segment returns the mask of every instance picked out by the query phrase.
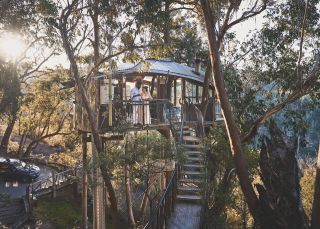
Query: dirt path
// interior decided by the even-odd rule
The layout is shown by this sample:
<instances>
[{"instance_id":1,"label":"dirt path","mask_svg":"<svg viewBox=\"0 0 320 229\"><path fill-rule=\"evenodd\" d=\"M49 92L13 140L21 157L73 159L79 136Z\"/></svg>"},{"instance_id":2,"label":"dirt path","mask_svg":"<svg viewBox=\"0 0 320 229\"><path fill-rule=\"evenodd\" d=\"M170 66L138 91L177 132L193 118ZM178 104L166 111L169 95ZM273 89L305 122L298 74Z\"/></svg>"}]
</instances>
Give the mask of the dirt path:
<instances>
[{"instance_id":1,"label":"dirt path","mask_svg":"<svg viewBox=\"0 0 320 229\"><path fill-rule=\"evenodd\" d=\"M59 152L63 152L66 150L62 147L56 147L50 146L43 142L40 142L37 147L33 150L32 155L35 156L42 156L47 157L49 156L53 153ZM19 144L21 139L21 136L19 136L13 135L10 139L10 141L14 143ZM12 154L6 154L0 151L0 155L3 156L7 156L9 157L11 155L12 157ZM31 141L31 140L27 138L25 143L26 147ZM2 133L0 133L0 142L2 138Z\"/></svg>"},{"instance_id":2,"label":"dirt path","mask_svg":"<svg viewBox=\"0 0 320 229\"><path fill-rule=\"evenodd\" d=\"M50 156L52 153L59 152L64 152L64 148L60 147L53 147L46 144L47 143L40 142L37 147L33 150L32 155L46 156ZM20 143L21 137L22 136L12 136L11 139L12 142L16 142L18 144ZM27 138L25 143L26 147L30 142L31 144L31 140Z\"/></svg>"}]
</instances>

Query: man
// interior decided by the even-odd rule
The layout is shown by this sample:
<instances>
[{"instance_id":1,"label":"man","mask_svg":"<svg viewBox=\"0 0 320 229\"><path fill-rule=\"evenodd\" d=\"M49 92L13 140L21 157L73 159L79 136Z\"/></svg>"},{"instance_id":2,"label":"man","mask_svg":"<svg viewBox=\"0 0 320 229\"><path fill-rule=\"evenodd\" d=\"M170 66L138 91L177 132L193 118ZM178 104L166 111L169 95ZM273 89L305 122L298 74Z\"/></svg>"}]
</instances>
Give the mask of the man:
<instances>
[{"instance_id":1,"label":"man","mask_svg":"<svg viewBox=\"0 0 320 229\"><path fill-rule=\"evenodd\" d=\"M136 79L135 87L131 89L130 96L130 97L132 101L133 112L132 117L133 124L142 124L142 106L140 105L141 101L141 94L140 90L142 83L140 79L138 79L137 81Z\"/></svg>"}]
</instances>

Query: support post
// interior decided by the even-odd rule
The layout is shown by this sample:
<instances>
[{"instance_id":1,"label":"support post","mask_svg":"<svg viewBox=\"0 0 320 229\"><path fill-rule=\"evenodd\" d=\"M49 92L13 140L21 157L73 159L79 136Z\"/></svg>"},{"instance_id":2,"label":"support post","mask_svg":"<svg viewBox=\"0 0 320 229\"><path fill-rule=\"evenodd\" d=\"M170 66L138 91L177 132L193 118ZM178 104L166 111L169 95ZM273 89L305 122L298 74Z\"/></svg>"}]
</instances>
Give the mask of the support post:
<instances>
[{"instance_id":1,"label":"support post","mask_svg":"<svg viewBox=\"0 0 320 229\"><path fill-rule=\"evenodd\" d=\"M176 107L177 103L177 79L174 79L174 104Z\"/></svg>"},{"instance_id":2,"label":"support post","mask_svg":"<svg viewBox=\"0 0 320 229\"><path fill-rule=\"evenodd\" d=\"M103 188L104 184L100 169L98 165L98 153L93 140L92 138L92 142L91 147L94 166L93 173L93 178L94 182L93 189L93 229L98 229L105 228L105 207L103 195Z\"/></svg>"},{"instance_id":3,"label":"support post","mask_svg":"<svg viewBox=\"0 0 320 229\"><path fill-rule=\"evenodd\" d=\"M181 92L182 102L184 105L184 101L186 97L186 86L185 79L181 79Z\"/></svg>"},{"instance_id":4,"label":"support post","mask_svg":"<svg viewBox=\"0 0 320 229\"><path fill-rule=\"evenodd\" d=\"M87 206L88 184L87 165L87 135L88 134L84 133L82 135L82 229L87 229L88 225L87 217L87 213L88 211Z\"/></svg>"},{"instance_id":5,"label":"support post","mask_svg":"<svg viewBox=\"0 0 320 229\"><path fill-rule=\"evenodd\" d=\"M56 179L55 172L53 169L51 173L52 177L52 198L55 198L56 196L56 189L57 191L56 183Z\"/></svg>"},{"instance_id":6,"label":"support post","mask_svg":"<svg viewBox=\"0 0 320 229\"><path fill-rule=\"evenodd\" d=\"M113 110L112 112L113 107L112 100L112 72L110 72L110 75L108 77L108 126L112 127L113 118L112 116Z\"/></svg>"}]
</instances>

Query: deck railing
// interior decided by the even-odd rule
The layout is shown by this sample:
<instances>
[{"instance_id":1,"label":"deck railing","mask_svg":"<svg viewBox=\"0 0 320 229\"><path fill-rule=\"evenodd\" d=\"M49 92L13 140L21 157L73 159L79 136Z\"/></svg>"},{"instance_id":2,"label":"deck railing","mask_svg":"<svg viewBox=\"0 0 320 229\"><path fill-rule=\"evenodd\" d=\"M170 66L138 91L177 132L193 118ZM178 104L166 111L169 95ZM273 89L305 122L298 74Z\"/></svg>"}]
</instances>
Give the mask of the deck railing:
<instances>
[{"instance_id":1,"label":"deck railing","mask_svg":"<svg viewBox=\"0 0 320 229\"><path fill-rule=\"evenodd\" d=\"M113 100L111 107L107 104L100 107L100 130L108 130L120 128L124 128L126 129L134 127L145 126L155 126L163 124L168 126L169 122L169 118L168 115L172 106L168 100L162 99L156 99L148 101L142 101L120 100ZM110 107L112 110L112 112L109 111ZM110 114L113 116L110 118Z\"/></svg>"},{"instance_id":2,"label":"deck railing","mask_svg":"<svg viewBox=\"0 0 320 229\"><path fill-rule=\"evenodd\" d=\"M177 165L174 171L173 171L165 191L161 197L157 205L153 211L150 214L149 222L144 226L144 229L160 229L167 228L170 216L174 209L175 203L176 202L177 186L178 170Z\"/></svg>"}]
</instances>

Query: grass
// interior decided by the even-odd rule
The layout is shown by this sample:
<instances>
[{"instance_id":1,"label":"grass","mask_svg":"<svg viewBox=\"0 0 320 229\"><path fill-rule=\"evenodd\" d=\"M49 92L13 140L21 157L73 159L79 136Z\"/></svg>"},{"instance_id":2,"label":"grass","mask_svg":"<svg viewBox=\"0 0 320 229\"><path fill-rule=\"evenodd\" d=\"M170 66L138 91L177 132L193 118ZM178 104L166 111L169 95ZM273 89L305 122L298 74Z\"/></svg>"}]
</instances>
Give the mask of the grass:
<instances>
[{"instance_id":1,"label":"grass","mask_svg":"<svg viewBox=\"0 0 320 229\"><path fill-rule=\"evenodd\" d=\"M36 221L45 223L49 223L55 228L74 228L78 225L81 220L81 208L75 199L70 199L72 198L67 199L63 197L59 197L54 199L43 199L38 201L37 206L34 210L34 216Z\"/></svg>"}]
</instances>

